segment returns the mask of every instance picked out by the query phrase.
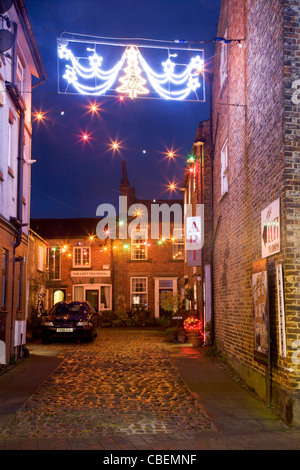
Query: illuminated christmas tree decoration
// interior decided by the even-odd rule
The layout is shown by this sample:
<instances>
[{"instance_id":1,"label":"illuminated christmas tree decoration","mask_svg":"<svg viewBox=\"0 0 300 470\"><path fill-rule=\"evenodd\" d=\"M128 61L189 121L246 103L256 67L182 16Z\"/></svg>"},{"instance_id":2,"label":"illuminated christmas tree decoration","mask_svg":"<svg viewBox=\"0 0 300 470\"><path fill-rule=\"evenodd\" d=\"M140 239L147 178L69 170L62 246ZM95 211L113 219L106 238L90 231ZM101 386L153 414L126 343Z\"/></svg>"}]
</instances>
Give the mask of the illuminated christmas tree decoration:
<instances>
[{"instance_id":1,"label":"illuminated christmas tree decoration","mask_svg":"<svg viewBox=\"0 0 300 470\"><path fill-rule=\"evenodd\" d=\"M160 44L140 44L136 45L117 42L105 41L101 38L78 35L69 33L64 33L58 40L58 67L62 63L65 71L59 74L59 93L72 93L76 92L87 95L100 95L113 96L123 100L125 96L132 99L139 98L161 98L167 100L205 101L204 78L204 54L203 49L197 49L191 46L177 45L171 49L177 53L170 53L170 44L163 46L164 41L156 41ZM113 46L122 48L121 53L111 54L104 51L99 55L100 46L104 48ZM151 61L155 66L150 65L147 49L151 49ZM146 50L145 54L141 52L141 48Z\"/></svg>"},{"instance_id":2,"label":"illuminated christmas tree decoration","mask_svg":"<svg viewBox=\"0 0 300 470\"><path fill-rule=\"evenodd\" d=\"M129 98L136 98L140 94L148 94L149 90L143 86L147 82L141 75L142 71L138 64L138 58L140 54L138 49L132 46L126 50L127 62L127 66L124 71L125 71L125 76L119 79L123 85L116 89L117 92L122 93L128 94Z\"/></svg>"}]
</instances>

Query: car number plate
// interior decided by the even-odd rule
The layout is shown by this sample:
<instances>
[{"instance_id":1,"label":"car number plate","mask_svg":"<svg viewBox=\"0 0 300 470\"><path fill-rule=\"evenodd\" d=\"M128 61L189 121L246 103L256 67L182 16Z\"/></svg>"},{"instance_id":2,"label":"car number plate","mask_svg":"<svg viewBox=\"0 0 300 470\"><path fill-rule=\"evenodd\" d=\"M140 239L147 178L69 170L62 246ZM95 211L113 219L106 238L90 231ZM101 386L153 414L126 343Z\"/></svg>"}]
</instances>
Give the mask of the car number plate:
<instances>
[{"instance_id":1,"label":"car number plate","mask_svg":"<svg viewBox=\"0 0 300 470\"><path fill-rule=\"evenodd\" d=\"M73 332L73 328L57 328L57 332L63 332L61 333L66 332Z\"/></svg>"}]
</instances>

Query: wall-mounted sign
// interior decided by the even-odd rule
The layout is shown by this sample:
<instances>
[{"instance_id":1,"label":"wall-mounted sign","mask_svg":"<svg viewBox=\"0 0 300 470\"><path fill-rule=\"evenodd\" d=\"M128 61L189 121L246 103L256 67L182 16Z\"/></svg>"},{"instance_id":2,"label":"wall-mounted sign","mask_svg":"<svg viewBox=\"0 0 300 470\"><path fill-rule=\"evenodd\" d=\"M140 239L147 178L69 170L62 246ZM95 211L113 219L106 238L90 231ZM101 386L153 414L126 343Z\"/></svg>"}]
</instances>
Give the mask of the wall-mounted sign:
<instances>
[{"instance_id":1,"label":"wall-mounted sign","mask_svg":"<svg viewBox=\"0 0 300 470\"><path fill-rule=\"evenodd\" d=\"M187 251L192 250L198 250L202 249L203 245L203 235L202 220L201 216L197 216L195 217L186 217L186 249Z\"/></svg>"},{"instance_id":2,"label":"wall-mounted sign","mask_svg":"<svg viewBox=\"0 0 300 470\"><path fill-rule=\"evenodd\" d=\"M274 201L261 212L261 226L262 248L262 258L270 256L276 253L280 252L280 197Z\"/></svg>"},{"instance_id":3,"label":"wall-mounted sign","mask_svg":"<svg viewBox=\"0 0 300 470\"><path fill-rule=\"evenodd\" d=\"M186 252L187 256L186 257L187 262L187 266L200 266L202 265L201 250L190 250Z\"/></svg>"},{"instance_id":4,"label":"wall-mounted sign","mask_svg":"<svg viewBox=\"0 0 300 470\"><path fill-rule=\"evenodd\" d=\"M102 270L100 271L71 271L71 277L110 277L110 270Z\"/></svg>"},{"instance_id":5,"label":"wall-mounted sign","mask_svg":"<svg viewBox=\"0 0 300 470\"><path fill-rule=\"evenodd\" d=\"M281 264L278 264L276 268L277 276L277 284L278 306L278 314L279 336L279 349L281 357L286 357L286 341L285 320L284 297L283 283L282 266Z\"/></svg>"},{"instance_id":6,"label":"wall-mounted sign","mask_svg":"<svg viewBox=\"0 0 300 470\"><path fill-rule=\"evenodd\" d=\"M269 333L268 310L268 296L267 273L267 268L266 259L254 262L253 267L252 281L253 295L254 327L254 356L255 360L265 365L268 365L269 347Z\"/></svg>"}]
</instances>

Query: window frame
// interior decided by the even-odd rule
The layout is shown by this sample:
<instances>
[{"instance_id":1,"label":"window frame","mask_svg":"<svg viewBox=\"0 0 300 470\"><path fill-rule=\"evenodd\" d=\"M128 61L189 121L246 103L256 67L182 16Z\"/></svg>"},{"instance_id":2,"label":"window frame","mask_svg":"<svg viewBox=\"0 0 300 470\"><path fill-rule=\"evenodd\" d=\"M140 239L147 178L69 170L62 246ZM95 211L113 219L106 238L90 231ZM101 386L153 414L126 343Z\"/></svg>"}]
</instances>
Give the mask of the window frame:
<instances>
[{"instance_id":1,"label":"window frame","mask_svg":"<svg viewBox=\"0 0 300 470\"><path fill-rule=\"evenodd\" d=\"M131 235L131 260L136 261L143 261L148 259L148 247L147 230L145 229L142 229L138 230L132 230ZM140 248L136 245L141 245L141 243L138 243L134 236L135 236L135 233L139 235L143 241L142 240L142 244L144 248L144 256L137 256L138 253L141 253Z\"/></svg>"},{"instance_id":2,"label":"window frame","mask_svg":"<svg viewBox=\"0 0 300 470\"><path fill-rule=\"evenodd\" d=\"M228 173L229 169L228 160L228 138L226 138L222 146L220 154L221 172L221 197L229 192L229 188Z\"/></svg>"},{"instance_id":3,"label":"window frame","mask_svg":"<svg viewBox=\"0 0 300 470\"><path fill-rule=\"evenodd\" d=\"M91 266L91 247L87 246L76 246L74 247L73 248L73 268L90 268ZM84 264L83 261L83 254L84 250L88 250L89 255L88 260L90 262ZM76 263L75 264L76 256L75 257L76 250L80 250L80 264Z\"/></svg>"},{"instance_id":4,"label":"window frame","mask_svg":"<svg viewBox=\"0 0 300 470\"><path fill-rule=\"evenodd\" d=\"M223 42L221 42L220 61L220 89L221 91L226 81L228 73L227 71L228 67L228 50L227 43ZM225 40L227 37L227 28L224 34L224 36Z\"/></svg>"},{"instance_id":5,"label":"window frame","mask_svg":"<svg viewBox=\"0 0 300 470\"><path fill-rule=\"evenodd\" d=\"M148 277L146 276L134 276L130 278L130 308L139 306L140 307L144 305L147 309L148 305ZM141 280L145 281L145 290L141 291L137 290L133 290L133 281L135 280ZM141 294L146 296L145 297L146 301L138 304L134 303L133 300L134 297L137 297L137 294Z\"/></svg>"},{"instance_id":6,"label":"window frame","mask_svg":"<svg viewBox=\"0 0 300 470\"><path fill-rule=\"evenodd\" d=\"M173 230L172 251L172 256L173 260L184 260L184 236L181 229L180 232L181 236L179 238L179 232L175 229ZM180 257L175 256L178 254L179 254L179 250L175 249L175 247L179 248L178 247L180 245L182 246L181 250Z\"/></svg>"},{"instance_id":7,"label":"window frame","mask_svg":"<svg viewBox=\"0 0 300 470\"><path fill-rule=\"evenodd\" d=\"M47 260L47 264L48 276L49 280L61 280L61 247L57 246L50 246L48 247ZM59 273L58 277L55 276L56 268L56 260L54 263L54 268L52 272L53 272L54 276L52 277L51 278L50 267L50 252L53 251L54 247L57 251L58 249L59 259L59 265L58 269ZM56 259L54 256L54 260Z\"/></svg>"}]
</instances>

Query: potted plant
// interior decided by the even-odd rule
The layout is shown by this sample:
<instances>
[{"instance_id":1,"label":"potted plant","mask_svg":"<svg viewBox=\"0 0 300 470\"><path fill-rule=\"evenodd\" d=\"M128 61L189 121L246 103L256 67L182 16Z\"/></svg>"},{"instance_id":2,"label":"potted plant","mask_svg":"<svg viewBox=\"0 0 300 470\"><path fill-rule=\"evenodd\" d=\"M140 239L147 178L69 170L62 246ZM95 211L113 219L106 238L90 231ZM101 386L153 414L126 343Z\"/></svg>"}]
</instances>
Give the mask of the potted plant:
<instances>
[{"instance_id":1,"label":"potted plant","mask_svg":"<svg viewBox=\"0 0 300 470\"><path fill-rule=\"evenodd\" d=\"M188 339L192 344L194 347L198 347L202 345L203 343L202 323L201 322L197 317L193 316L189 316L184 322L184 328L187 333Z\"/></svg>"},{"instance_id":2,"label":"potted plant","mask_svg":"<svg viewBox=\"0 0 300 470\"><path fill-rule=\"evenodd\" d=\"M169 327L164 331L164 335L167 341L173 343L177 341L178 328L176 327Z\"/></svg>"},{"instance_id":3,"label":"potted plant","mask_svg":"<svg viewBox=\"0 0 300 470\"><path fill-rule=\"evenodd\" d=\"M184 329L185 328L179 328L178 332L177 339L179 343L185 343L187 340L187 335Z\"/></svg>"}]
</instances>

